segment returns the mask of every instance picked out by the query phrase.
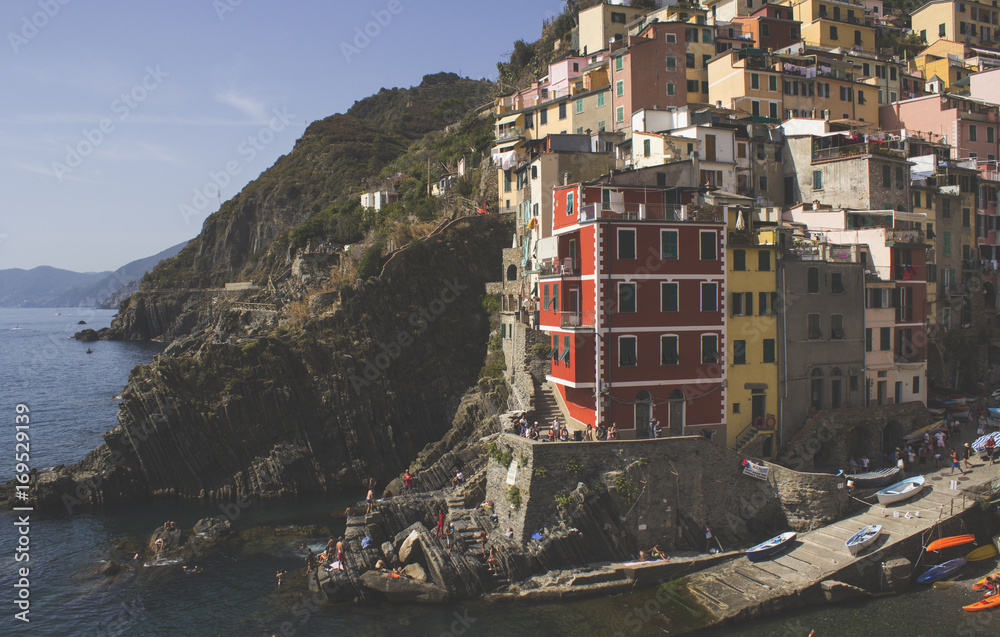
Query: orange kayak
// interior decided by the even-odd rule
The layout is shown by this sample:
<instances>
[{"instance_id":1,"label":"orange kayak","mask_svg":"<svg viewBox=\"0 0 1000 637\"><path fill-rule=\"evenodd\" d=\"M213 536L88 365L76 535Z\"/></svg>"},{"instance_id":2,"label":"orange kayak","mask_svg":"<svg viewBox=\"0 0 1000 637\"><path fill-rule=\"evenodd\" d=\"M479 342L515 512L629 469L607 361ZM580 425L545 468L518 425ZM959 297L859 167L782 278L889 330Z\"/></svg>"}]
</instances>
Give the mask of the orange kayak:
<instances>
[{"instance_id":1,"label":"orange kayak","mask_svg":"<svg viewBox=\"0 0 1000 637\"><path fill-rule=\"evenodd\" d=\"M995 607L1000 606L1000 595L994 595L978 602L963 607L963 610L975 612L976 611L984 610Z\"/></svg>"},{"instance_id":2,"label":"orange kayak","mask_svg":"<svg viewBox=\"0 0 1000 637\"><path fill-rule=\"evenodd\" d=\"M975 541L975 536L970 534L968 535L963 535L946 537L935 541L928 545L926 550L931 551L938 551L947 548L971 543Z\"/></svg>"},{"instance_id":3,"label":"orange kayak","mask_svg":"<svg viewBox=\"0 0 1000 637\"><path fill-rule=\"evenodd\" d=\"M973 590L980 590L985 588L985 584L988 576L987 576L977 582L972 586ZM1000 571L991 575L1000 575Z\"/></svg>"}]
</instances>

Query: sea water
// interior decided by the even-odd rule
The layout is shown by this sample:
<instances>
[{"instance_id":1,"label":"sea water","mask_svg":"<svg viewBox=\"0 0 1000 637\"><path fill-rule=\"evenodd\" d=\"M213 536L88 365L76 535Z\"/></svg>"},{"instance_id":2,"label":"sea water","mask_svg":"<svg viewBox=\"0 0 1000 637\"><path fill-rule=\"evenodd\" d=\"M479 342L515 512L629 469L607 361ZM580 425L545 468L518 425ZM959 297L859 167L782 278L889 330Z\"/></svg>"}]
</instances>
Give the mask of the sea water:
<instances>
[{"instance_id":1,"label":"sea water","mask_svg":"<svg viewBox=\"0 0 1000 637\"><path fill-rule=\"evenodd\" d=\"M199 560L202 573L188 576L177 563L140 565L124 577L112 578L92 574L107 559L129 560L118 541L127 537L142 542L168 518L189 529L201 517L221 514L219 507L161 503L30 517L28 561L15 562L18 547L17 514L0 513L0 634L62 637L266 635L334 636L509 635L671 635L689 630L691 619L684 608L647 590L612 598L541 604L501 604L316 606L297 585L276 586L275 571L303 569L302 555L295 542L271 538L266 544L234 543ZM119 396L134 365L147 363L163 348L156 343L112 342L82 343L71 339L76 330L109 326L113 312L70 308L62 309L0 309L0 415L0 480L14 477L15 409L19 402L30 407L30 465L38 469L77 462L102 442L102 434L115 426ZM967 586L994 565L983 562L970 566L961 583L947 590L918 589L912 593L864 602L805 610L739 626L713 630L704 634L805 637L814 628L818 635L1000 635L1000 611L964 615L959 606L975 600ZM360 492L339 498L310 498L278 505L251 503L232 523L236 532L256 527L315 524L342 534L344 521L336 512L364 496ZM29 624L16 619L19 568L29 567Z\"/></svg>"}]
</instances>

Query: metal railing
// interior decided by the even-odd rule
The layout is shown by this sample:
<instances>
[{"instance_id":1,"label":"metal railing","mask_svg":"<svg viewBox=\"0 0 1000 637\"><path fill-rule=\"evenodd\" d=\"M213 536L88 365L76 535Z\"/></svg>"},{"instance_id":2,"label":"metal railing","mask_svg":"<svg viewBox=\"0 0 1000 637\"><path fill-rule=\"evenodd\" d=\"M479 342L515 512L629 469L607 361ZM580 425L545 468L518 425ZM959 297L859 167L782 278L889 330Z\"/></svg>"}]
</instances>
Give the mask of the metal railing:
<instances>
[{"instance_id":1,"label":"metal railing","mask_svg":"<svg viewBox=\"0 0 1000 637\"><path fill-rule=\"evenodd\" d=\"M683 205L647 203L626 203L622 204L591 204L580 208L578 218L579 222L602 220L645 220L679 222L705 222L720 223L724 221L722 210L712 209L698 209Z\"/></svg>"},{"instance_id":2,"label":"metal railing","mask_svg":"<svg viewBox=\"0 0 1000 637\"><path fill-rule=\"evenodd\" d=\"M889 149L886 145L873 142L851 144L831 147L829 148L814 148L812 151L812 161L817 161L870 154L880 155L902 159L905 159L905 154L899 151Z\"/></svg>"},{"instance_id":3,"label":"metal railing","mask_svg":"<svg viewBox=\"0 0 1000 637\"><path fill-rule=\"evenodd\" d=\"M563 328L594 327L595 323L595 312L564 311L566 312L560 312L560 326Z\"/></svg>"},{"instance_id":4,"label":"metal railing","mask_svg":"<svg viewBox=\"0 0 1000 637\"><path fill-rule=\"evenodd\" d=\"M919 229L895 229L887 231L886 240L899 243L913 243L915 244L924 243L925 240L923 231Z\"/></svg>"}]
</instances>

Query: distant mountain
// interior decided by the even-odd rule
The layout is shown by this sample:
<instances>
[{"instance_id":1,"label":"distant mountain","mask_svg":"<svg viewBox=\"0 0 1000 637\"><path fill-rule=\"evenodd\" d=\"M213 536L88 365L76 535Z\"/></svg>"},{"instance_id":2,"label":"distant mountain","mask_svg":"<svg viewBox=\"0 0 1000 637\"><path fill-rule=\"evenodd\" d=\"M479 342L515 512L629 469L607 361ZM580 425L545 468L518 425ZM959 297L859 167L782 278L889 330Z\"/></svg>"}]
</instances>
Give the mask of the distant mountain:
<instances>
[{"instance_id":1,"label":"distant mountain","mask_svg":"<svg viewBox=\"0 0 1000 637\"><path fill-rule=\"evenodd\" d=\"M175 256L188 242L183 242L152 256L133 261L113 271L80 273L48 266L41 266L28 270L16 268L0 270L0 307L88 307L109 306L105 301L114 302L113 308L125 295L121 289L134 291L137 287L137 282L160 261Z\"/></svg>"}]
</instances>

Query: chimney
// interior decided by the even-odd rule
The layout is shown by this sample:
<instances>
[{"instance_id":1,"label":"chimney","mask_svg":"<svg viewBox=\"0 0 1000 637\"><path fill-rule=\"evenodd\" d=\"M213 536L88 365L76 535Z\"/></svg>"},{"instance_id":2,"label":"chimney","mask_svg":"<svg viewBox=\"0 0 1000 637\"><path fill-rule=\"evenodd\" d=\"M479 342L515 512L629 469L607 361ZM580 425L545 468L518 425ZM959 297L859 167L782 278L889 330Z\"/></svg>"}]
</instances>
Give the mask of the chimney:
<instances>
[{"instance_id":1,"label":"chimney","mask_svg":"<svg viewBox=\"0 0 1000 637\"><path fill-rule=\"evenodd\" d=\"M698 151L693 151L691 155L693 175L693 180L696 185L700 187L700 160Z\"/></svg>"},{"instance_id":2,"label":"chimney","mask_svg":"<svg viewBox=\"0 0 1000 637\"><path fill-rule=\"evenodd\" d=\"M722 107L722 101L720 100L716 100L716 107L721 109Z\"/></svg>"},{"instance_id":3,"label":"chimney","mask_svg":"<svg viewBox=\"0 0 1000 637\"><path fill-rule=\"evenodd\" d=\"M563 185L569 185L571 182L571 173L567 172L563 174Z\"/></svg>"}]
</instances>

